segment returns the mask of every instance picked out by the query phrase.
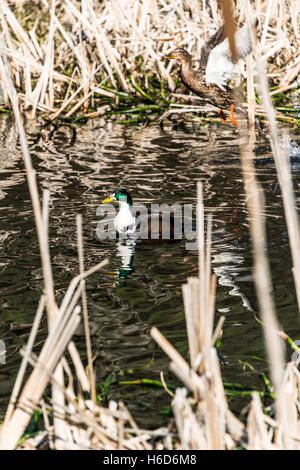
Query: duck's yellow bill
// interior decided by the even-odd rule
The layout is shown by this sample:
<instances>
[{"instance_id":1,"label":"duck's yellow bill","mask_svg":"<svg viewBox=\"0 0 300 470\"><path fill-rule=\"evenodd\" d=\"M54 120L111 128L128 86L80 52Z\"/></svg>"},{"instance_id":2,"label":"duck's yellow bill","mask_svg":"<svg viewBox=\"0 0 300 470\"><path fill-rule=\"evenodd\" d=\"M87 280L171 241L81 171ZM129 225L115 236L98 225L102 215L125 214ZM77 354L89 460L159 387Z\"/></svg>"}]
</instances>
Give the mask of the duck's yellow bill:
<instances>
[{"instance_id":1,"label":"duck's yellow bill","mask_svg":"<svg viewBox=\"0 0 300 470\"><path fill-rule=\"evenodd\" d=\"M176 59L176 56L173 54L169 55L171 56L165 56L165 59L171 60L172 59Z\"/></svg>"},{"instance_id":2,"label":"duck's yellow bill","mask_svg":"<svg viewBox=\"0 0 300 470\"><path fill-rule=\"evenodd\" d=\"M101 201L102 204L106 203L110 203L114 201L114 199L112 195L107 198Z\"/></svg>"}]
</instances>

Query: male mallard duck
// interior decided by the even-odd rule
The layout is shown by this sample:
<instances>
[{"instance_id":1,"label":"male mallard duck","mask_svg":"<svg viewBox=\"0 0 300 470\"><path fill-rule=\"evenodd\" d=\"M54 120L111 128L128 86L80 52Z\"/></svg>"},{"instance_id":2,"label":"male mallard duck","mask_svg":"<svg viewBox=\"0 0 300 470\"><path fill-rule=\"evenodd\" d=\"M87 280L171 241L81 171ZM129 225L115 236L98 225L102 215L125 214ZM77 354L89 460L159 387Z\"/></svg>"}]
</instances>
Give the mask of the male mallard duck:
<instances>
[{"instance_id":1,"label":"male mallard duck","mask_svg":"<svg viewBox=\"0 0 300 470\"><path fill-rule=\"evenodd\" d=\"M222 109L230 109L230 119L233 125L237 128L238 124L234 116L234 94L232 89L228 86L228 82L233 79L238 72L237 64L233 63L229 45L229 40L225 36L225 30L224 25L203 45L201 52L200 67L197 71L192 69L192 57L184 48L178 48L173 51L171 55L165 58L179 60L181 64L180 76L182 81L187 88L208 102L219 108L218 113L225 124L225 116ZM243 59L250 53L252 49L249 30L246 25L235 33L235 39L237 59ZM257 19L254 24L257 25Z\"/></svg>"},{"instance_id":2,"label":"male mallard duck","mask_svg":"<svg viewBox=\"0 0 300 470\"><path fill-rule=\"evenodd\" d=\"M132 199L129 193L124 189L118 189L113 192L108 198L102 200L102 204L114 202L118 202L120 210L116 217L114 219L114 226L116 231L118 235L131 237L134 238L137 231L137 227L138 223L137 218L133 212L133 204Z\"/></svg>"},{"instance_id":3,"label":"male mallard duck","mask_svg":"<svg viewBox=\"0 0 300 470\"><path fill-rule=\"evenodd\" d=\"M118 202L120 210L114 219L114 227L117 233L117 236L121 238L142 238L144 243L153 244L160 242L174 241L175 237L175 233L174 226L175 226L173 214L170 214L168 227L165 228L169 236L165 238L162 236L164 235L162 225L163 219L161 214L156 218L154 214L151 217L151 213L137 215L136 217L131 196L126 189L116 189L110 196L102 201L102 204L114 202ZM156 223L158 218L158 225Z\"/></svg>"}]
</instances>

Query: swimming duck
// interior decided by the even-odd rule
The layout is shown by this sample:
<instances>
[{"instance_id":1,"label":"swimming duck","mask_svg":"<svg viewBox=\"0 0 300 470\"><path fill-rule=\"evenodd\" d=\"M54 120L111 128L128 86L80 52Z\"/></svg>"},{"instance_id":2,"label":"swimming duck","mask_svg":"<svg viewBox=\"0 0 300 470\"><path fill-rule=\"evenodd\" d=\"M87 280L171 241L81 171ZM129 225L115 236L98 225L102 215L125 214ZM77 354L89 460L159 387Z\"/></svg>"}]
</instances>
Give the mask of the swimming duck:
<instances>
[{"instance_id":1,"label":"swimming duck","mask_svg":"<svg viewBox=\"0 0 300 470\"><path fill-rule=\"evenodd\" d=\"M114 227L116 231L118 236L124 237L135 238L135 237L137 231L138 221L133 211L133 204L131 196L125 189L117 189L106 199L102 200L102 204L110 203L114 202L118 202L120 210L116 217L114 219Z\"/></svg>"},{"instance_id":2,"label":"swimming duck","mask_svg":"<svg viewBox=\"0 0 300 470\"><path fill-rule=\"evenodd\" d=\"M234 91L228 86L228 82L234 78L238 72L238 67L236 63L233 63L228 39L225 34L225 28L223 24L214 35L209 38L202 48L201 53L200 66L198 70L192 70L192 57L185 49L181 48L175 49L170 56L166 56L167 59L177 59L181 64L180 76L182 81L187 88L211 104L219 108L218 113L223 124L226 118L223 109L230 109L230 120L235 127L239 126L234 116ZM243 59L250 53L252 49L250 36L248 26L246 25L235 33L235 39L237 59ZM254 26L258 25L256 19Z\"/></svg>"},{"instance_id":3,"label":"swimming duck","mask_svg":"<svg viewBox=\"0 0 300 470\"><path fill-rule=\"evenodd\" d=\"M166 233L163 232L163 220L162 215L156 216L148 212L144 215L142 211L137 217L135 213L136 209L133 205L132 197L126 189L116 189L111 195L102 201L102 204L117 202L119 203L119 211L114 220L114 227L117 233L117 237L120 238L142 239L143 243L150 244L155 244L159 242L163 242L174 241L175 237L175 224L173 214L170 214L168 227L166 227ZM181 239L180 235L177 239Z\"/></svg>"}]
</instances>

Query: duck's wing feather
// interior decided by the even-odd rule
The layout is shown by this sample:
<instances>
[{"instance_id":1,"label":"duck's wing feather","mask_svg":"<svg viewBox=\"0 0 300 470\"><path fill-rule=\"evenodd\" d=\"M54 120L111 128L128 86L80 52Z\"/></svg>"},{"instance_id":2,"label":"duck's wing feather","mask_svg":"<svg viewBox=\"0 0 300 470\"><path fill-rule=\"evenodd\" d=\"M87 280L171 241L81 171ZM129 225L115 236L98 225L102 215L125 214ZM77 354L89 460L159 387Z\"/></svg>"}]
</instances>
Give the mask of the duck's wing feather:
<instances>
[{"instance_id":1,"label":"duck's wing feather","mask_svg":"<svg viewBox=\"0 0 300 470\"><path fill-rule=\"evenodd\" d=\"M236 64L232 62L232 58L228 38L226 38L210 52L207 63L205 74L205 79L207 83L215 84L224 91L226 91L227 82L233 79L238 72L238 68ZM251 52L252 48L249 30L247 25L246 25L236 32L235 37L236 50L238 59L243 59Z\"/></svg>"},{"instance_id":2,"label":"duck's wing feather","mask_svg":"<svg viewBox=\"0 0 300 470\"><path fill-rule=\"evenodd\" d=\"M223 24L204 44L201 49L201 53L199 62L199 66L201 69L205 69L206 67L209 55L213 49L225 39L225 25Z\"/></svg>"}]
</instances>

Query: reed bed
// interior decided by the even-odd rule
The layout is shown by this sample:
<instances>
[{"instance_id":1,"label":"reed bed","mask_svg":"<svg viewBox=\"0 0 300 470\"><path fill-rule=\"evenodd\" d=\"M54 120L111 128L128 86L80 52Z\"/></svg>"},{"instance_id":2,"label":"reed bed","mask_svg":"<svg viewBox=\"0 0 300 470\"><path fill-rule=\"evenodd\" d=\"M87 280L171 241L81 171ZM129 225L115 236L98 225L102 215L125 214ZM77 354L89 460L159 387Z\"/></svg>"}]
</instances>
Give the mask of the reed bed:
<instances>
[{"instance_id":1,"label":"reed bed","mask_svg":"<svg viewBox=\"0 0 300 470\"><path fill-rule=\"evenodd\" d=\"M100 2L89 0L51 0L11 2L0 0L0 23L14 84L20 97L22 110L33 118L38 111L52 120L58 117L70 119L93 117L104 114L112 117L117 115L121 122L134 123L168 112L167 116L183 111L178 103L191 99L182 86L183 93L174 92L179 84L174 64L163 59L177 46L185 47L195 58L196 67L204 41L223 23L221 10L217 0L206 1L190 0L107 0ZM260 19L258 46L262 57L268 64L267 70L273 97L278 106L276 117L291 123L297 122L298 114L293 95L288 98L283 94L298 87L297 77L300 70L299 25L300 6L293 0L256 0L252 2L252 16ZM235 16L239 25L246 23L247 13L244 0L235 0ZM3 70L0 62L1 85L4 97L2 107L8 106L8 98L2 78ZM257 103L253 113L264 116L265 109ZM187 111L206 113L208 108L195 106ZM245 66L241 65L242 77L247 78Z\"/></svg>"},{"instance_id":2,"label":"reed bed","mask_svg":"<svg viewBox=\"0 0 300 470\"><path fill-rule=\"evenodd\" d=\"M181 448L192 450L200 449L205 450L245 449L250 450L300 449L300 421L299 396L300 374L295 362L284 363L282 352L283 346L274 311L268 311L270 289L266 292L262 292L269 279L265 256L257 245L259 242L265 245L257 226L254 239L256 254L255 262L257 287L260 283L259 295L263 296L261 307L266 343L269 352L272 382L276 393L275 404L266 409L262 405L258 392L252 392L252 399L248 411L246 424L235 417L230 410L221 376L220 365L215 346L224 318L220 318L214 331L213 327L215 288L215 277L211 276L210 257L212 219L208 216L206 241L204 235L203 187L199 182L198 187L198 236L199 258L199 276L188 280L187 284L183 286L183 294L191 365L186 362L155 327L150 333L171 360L170 369L183 383L186 388L177 388L172 403ZM264 226L259 208L255 201L255 219L251 222L258 224L263 231ZM261 192L253 192L251 186L246 196L251 196L251 202L256 193L260 199ZM262 277L266 275L266 282Z\"/></svg>"}]
</instances>

